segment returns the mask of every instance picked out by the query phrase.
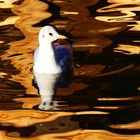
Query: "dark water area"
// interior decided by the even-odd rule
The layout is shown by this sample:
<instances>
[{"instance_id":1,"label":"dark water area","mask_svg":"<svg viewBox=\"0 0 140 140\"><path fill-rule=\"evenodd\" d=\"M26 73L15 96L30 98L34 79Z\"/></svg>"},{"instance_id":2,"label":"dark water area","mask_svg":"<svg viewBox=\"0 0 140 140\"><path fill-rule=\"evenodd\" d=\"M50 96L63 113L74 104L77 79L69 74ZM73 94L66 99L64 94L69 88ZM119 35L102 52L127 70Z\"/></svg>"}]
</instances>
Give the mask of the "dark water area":
<instances>
[{"instance_id":1,"label":"dark water area","mask_svg":"<svg viewBox=\"0 0 140 140\"><path fill-rule=\"evenodd\" d=\"M21 140L25 139L32 140L45 140L43 139L56 140L68 139L73 140L89 140L93 139L102 140L110 140L114 139L119 140L139 140L140 138L140 89L140 64L139 66L140 42L139 36L140 30L140 0L85 0L7 0L0 0L0 96L0 140ZM37 108L40 101L40 97L36 88L32 83L34 76L32 71L33 63L33 53L38 44L38 33L41 27L49 24L55 26L61 34L68 36L73 42L73 52L75 65L73 79L69 87L65 88L58 88L55 99L58 110L46 111L42 111Z\"/></svg>"}]
</instances>

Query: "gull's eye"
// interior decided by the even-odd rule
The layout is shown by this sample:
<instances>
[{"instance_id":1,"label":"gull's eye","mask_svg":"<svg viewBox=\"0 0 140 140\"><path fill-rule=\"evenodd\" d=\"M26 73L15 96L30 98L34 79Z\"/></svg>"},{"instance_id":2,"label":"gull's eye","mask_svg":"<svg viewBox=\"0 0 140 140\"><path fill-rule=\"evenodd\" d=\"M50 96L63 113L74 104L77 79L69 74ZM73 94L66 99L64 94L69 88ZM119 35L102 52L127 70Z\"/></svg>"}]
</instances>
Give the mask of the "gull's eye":
<instances>
[{"instance_id":1,"label":"gull's eye","mask_svg":"<svg viewBox=\"0 0 140 140\"><path fill-rule=\"evenodd\" d=\"M53 36L53 34L51 33L48 34L51 36Z\"/></svg>"}]
</instances>

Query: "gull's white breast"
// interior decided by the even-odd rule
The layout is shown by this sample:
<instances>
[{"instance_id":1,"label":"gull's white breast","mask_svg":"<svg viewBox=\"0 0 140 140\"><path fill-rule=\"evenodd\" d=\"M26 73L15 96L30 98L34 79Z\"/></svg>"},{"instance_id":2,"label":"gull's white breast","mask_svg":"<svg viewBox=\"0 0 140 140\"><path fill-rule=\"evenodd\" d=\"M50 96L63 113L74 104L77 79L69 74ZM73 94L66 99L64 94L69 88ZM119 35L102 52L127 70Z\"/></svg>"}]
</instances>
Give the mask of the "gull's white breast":
<instances>
[{"instance_id":1,"label":"gull's white breast","mask_svg":"<svg viewBox=\"0 0 140 140\"><path fill-rule=\"evenodd\" d=\"M61 73L61 69L60 67L56 62L55 57L53 51L54 50L39 50L39 48L37 48L34 53L34 66L33 68L34 72L38 73L51 74Z\"/></svg>"}]
</instances>

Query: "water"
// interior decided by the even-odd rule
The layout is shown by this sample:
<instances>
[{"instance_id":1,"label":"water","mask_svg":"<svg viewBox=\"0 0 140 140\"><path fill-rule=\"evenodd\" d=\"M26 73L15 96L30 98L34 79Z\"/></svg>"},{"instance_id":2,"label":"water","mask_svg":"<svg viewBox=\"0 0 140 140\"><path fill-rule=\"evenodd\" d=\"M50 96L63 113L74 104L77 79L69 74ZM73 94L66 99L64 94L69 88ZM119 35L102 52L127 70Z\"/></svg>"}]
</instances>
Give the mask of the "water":
<instances>
[{"instance_id":1,"label":"water","mask_svg":"<svg viewBox=\"0 0 140 140\"><path fill-rule=\"evenodd\" d=\"M83 139L88 140L95 139L100 140L104 139L111 140L115 138L119 140L136 140L140 139L140 123L139 102L140 98L139 94L140 86L139 82L140 74L139 58L140 48L139 34L140 28L139 16L140 0L107 0L109 1L101 0L50 0L4 0L0 0L0 7L0 75L0 91L1 95L0 100L0 140L10 140L16 139L19 140L28 139L32 140L39 139L59 140L66 139L78 140ZM41 111L37 109L40 99L37 89L32 85L33 75L32 71L33 61L33 51L38 45L37 37L39 29L46 24L51 24L56 26L63 33L67 33L74 43L74 49L73 49L75 65L74 75L72 83L68 88L58 88L55 99L59 110L55 111Z\"/></svg>"}]
</instances>

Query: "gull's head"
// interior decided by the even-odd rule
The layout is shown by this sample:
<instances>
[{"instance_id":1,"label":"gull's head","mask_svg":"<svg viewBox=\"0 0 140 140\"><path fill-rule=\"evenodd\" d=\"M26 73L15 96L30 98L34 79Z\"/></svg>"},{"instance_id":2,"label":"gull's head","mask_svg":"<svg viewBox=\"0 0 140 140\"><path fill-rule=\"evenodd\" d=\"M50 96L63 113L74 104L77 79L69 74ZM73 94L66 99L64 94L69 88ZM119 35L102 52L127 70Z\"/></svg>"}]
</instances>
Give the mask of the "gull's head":
<instances>
[{"instance_id":1,"label":"gull's head","mask_svg":"<svg viewBox=\"0 0 140 140\"><path fill-rule=\"evenodd\" d=\"M42 28L41 29L39 33L39 44L43 43L45 45L44 43L51 43L56 40L59 39L66 39L66 37L62 35L58 34L58 33L54 27L49 25L46 26Z\"/></svg>"}]
</instances>

